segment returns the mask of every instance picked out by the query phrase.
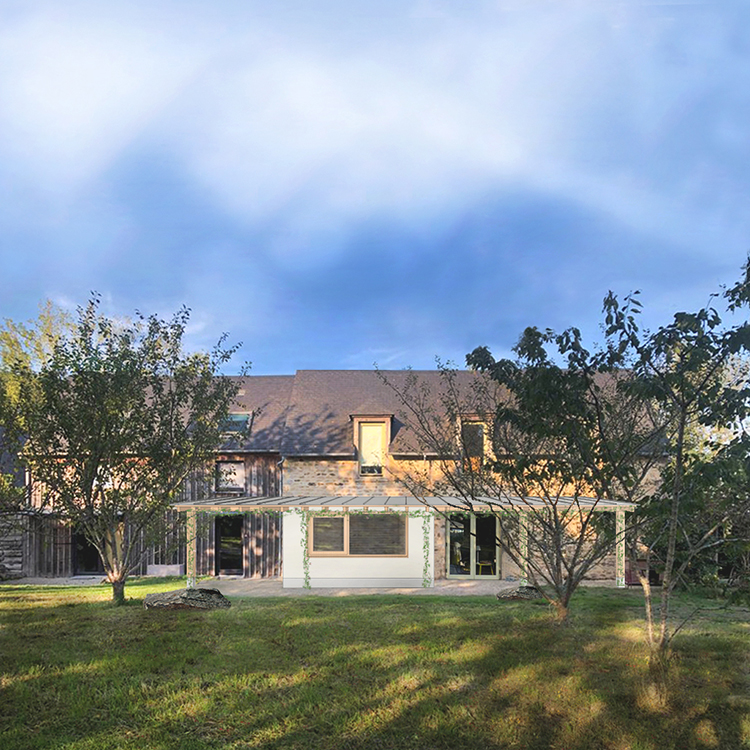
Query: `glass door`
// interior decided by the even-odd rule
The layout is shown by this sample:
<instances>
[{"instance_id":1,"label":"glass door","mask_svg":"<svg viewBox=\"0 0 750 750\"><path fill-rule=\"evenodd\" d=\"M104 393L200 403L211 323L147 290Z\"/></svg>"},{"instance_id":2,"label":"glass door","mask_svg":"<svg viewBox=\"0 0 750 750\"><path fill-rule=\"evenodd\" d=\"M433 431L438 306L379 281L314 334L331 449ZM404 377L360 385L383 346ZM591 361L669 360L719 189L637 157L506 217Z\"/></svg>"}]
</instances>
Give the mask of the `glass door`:
<instances>
[{"instance_id":1,"label":"glass door","mask_svg":"<svg viewBox=\"0 0 750 750\"><path fill-rule=\"evenodd\" d=\"M216 574L221 575L243 575L243 541L244 519L243 515L229 515L216 517L215 535L216 553Z\"/></svg>"},{"instance_id":2,"label":"glass door","mask_svg":"<svg viewBox=\"0 0 750 750\"><path fill-rule=\"evenodd\" d=\"M451 513L448 518L447 548L447 576L453 578L465 577L470 578L498 578L500 567L500 552L497 542L497 519L492 515L476 515L468 513Z\"/></svg>"},{"instance_id":3,"label":"glass door","mask_svg":"<svg viewBox=\"0 0 750 750\"><path fill-rule=\"evenodd\" d=\"M471 518L468 514L452 513L448 519L448 573L449 577L460 576L471 577L472 573L470 564L472 547L471 528Z\"/></svg>"}]
</instances>

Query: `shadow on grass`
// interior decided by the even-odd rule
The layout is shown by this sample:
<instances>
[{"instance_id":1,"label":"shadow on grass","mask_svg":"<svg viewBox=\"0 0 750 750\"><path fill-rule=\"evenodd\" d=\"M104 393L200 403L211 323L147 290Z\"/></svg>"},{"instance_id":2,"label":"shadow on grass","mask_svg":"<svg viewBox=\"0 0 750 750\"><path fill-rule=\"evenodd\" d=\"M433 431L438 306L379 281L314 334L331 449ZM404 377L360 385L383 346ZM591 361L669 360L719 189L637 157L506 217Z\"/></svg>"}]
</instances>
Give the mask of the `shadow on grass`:
<instances>
[{"instance_id":1,"label":"shadow on grass","mask_svg":"<svg viewBox=\"0 0 750 750\"><path fill-rule=\"evenodd\" d=\"M236 600L232 610L212 612L164 612L109 605L107 590L57 594L46 588L22 591L0 590L0 653L4 654L0 679L0 746L4 748L107 747L419 748L674 748L742 747L747 740L748 707L727 705L740 677L737 658L742 642L734 632L711 634L701 649L688 644L666 700L651 689L630 599L613 593L585 592L569 627L552 624L546 607L527 602L498 604L494 599L377 597Z\"/></svg>"}]
</instances>

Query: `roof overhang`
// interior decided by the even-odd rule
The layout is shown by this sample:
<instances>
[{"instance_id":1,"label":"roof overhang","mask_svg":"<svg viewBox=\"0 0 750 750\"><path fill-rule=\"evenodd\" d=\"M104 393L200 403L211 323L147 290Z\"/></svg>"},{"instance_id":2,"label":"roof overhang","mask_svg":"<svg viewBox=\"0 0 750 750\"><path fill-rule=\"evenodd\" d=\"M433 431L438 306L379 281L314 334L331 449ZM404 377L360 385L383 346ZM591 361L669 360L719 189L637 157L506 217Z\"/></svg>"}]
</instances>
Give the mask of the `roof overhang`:
<instances>
[{"instance_id":1,"label":"roof overhang","mask_svg":"<svg viewBox=\"0 0 750 750\"><path fill-rule=\"evenodd\" d=\"M505 509L526 510L541 509L550 504L539 498L530 497L524 498L513 497L499 498L478 498L470 504L459 497L426 496L418 498L411 495L388 496L384 495L311 495L307 496L285 496L267 497L231 496L211 497L195 501L176 502L172 507L178 511L223 511L230 512L259 510L280 511L300 509L315 510L330 508L340 509L401 510L415 510L427 508L442 512L471 510L479 513ZM596 511L633 511L634 504L615 500L590 498L557 498L556 503L559 508L565 509L577 506L586 511L592 509Z\"/></svg>"}]
</instances>

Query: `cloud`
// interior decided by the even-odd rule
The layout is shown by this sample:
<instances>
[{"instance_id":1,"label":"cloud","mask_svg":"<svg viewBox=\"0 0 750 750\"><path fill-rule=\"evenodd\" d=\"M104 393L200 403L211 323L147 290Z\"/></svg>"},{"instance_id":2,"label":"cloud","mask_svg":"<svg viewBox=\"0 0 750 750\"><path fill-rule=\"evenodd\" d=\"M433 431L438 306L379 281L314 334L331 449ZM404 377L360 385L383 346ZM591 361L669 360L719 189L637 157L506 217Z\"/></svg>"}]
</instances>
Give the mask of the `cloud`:
<instances>
[{"instance_id":1,"label":"cloud","mask_svg":"<svg viewBox=\"0 0 750 750\"><path fill-rule=\"evenodd\" d=\"M370 351L394 352L461 348L494 326L516 329L522 318L577 311L605 285L643 286L649 279L671 305L676 285L698 293L742 258L750 231L747 133L750 99L740 83L750 74L749 11L737 5L480 2L230 2L100 2L27 3L4 13L0 42L0 292L15 304L52 293L82 300L90 289L117 290L114 299L127 308L160 309L186 301L196 310L195 340L211 339L214 326L248 332L273 355L276 339L290 340L289 358L315 337L332 336L328 355L360 359ZM435 299L458 280L473 294L453 317ZM481 309L504 305L502 314L484 315Z\"/></svg>"},{"instance_id":2,"label":"cloud","mask_svg":"<svg viewBox=\"0 0 750 750\"><path fill-rule=\"evenodd\" d=\"M24 168L17 176L44 189L75 189L98 176L128 143L139 135L164 109L201 62L200 49L191 48L156 28L147 29L132 23L119 24L117 17L77 12L73 5L69 10L44 8L5 25L0 38L0 90L2 94L0 113L3 135L0 144L6 159Z\"/></svg>"},{"instance_id":3,"label":"cloud","mask_svg":"<svg viewBox=\"0 0 750 750\"><path fill-rule=\"evenodd\" d=\"M124 12L120 6L73 4L64 11L48 5L7 25L1 39L2 151L18 168L19 179L68 193L103 187L96 182L133 142L141 138L177 155L194 181L207 187L221 206L247 225L281 225L271 250L282 264L329 262L341 256L339 232L374 214L413 224L469 203L484 192L512 182L572 196L654 231L668 223L653 218L671 203L677 220L706 202L700 186L707 167L691 152L666 172L659 157L684 120L694 121L703 95L747 68L747 59L727 42L728 25L721 14L700 8L643 6L614 8L593 3L530 6L483 4L469 13L455 3L419 4L404 14L386 6L391 23L377 26L356 45L294 20L282 3L276 16L253 2L238 29L227 28L235 4L219 5L211 23L190 3L182 16L167 2L162 13ZM726 96L715 113L721 134L705 133L705 141L742 139L745 103ZM645 147L652 164L638 157Z\"/></svg>"}]
</instances>

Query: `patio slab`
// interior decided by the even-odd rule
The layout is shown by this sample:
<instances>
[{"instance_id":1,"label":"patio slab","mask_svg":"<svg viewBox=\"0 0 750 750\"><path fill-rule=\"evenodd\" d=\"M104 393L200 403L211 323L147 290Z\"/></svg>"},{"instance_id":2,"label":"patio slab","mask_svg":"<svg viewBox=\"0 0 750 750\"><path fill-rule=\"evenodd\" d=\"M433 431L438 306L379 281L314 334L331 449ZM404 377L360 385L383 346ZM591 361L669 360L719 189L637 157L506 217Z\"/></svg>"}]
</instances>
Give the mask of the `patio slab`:
<instances>
[{"instance_id":1,"label":"patio slab","mask_svg":"<svg viewBox=\"0 0 750 750\"><path fill-rule=\"evenodd\" d=\"M512 589L518 586L520 582L492 579L488 580L476 579L471 580L445 579L437 580L432 588L317 588L312 589L294 588L283 588L281 579L248 579L239 577L202 578L198 583L199 588L215 588L228 597L250 598L257 597L294 597L309 596L338 597L362 595L475 596L492 596ZM0 586L5 585L70 586L90 586L105 583L100 576L79 576L59 578L24 578L0 582ZM614 587L614 582L600 580L586 581L581 585ZM179 588L179 582L175 580L175 588Z\"/></svg>"}]
</instances>

